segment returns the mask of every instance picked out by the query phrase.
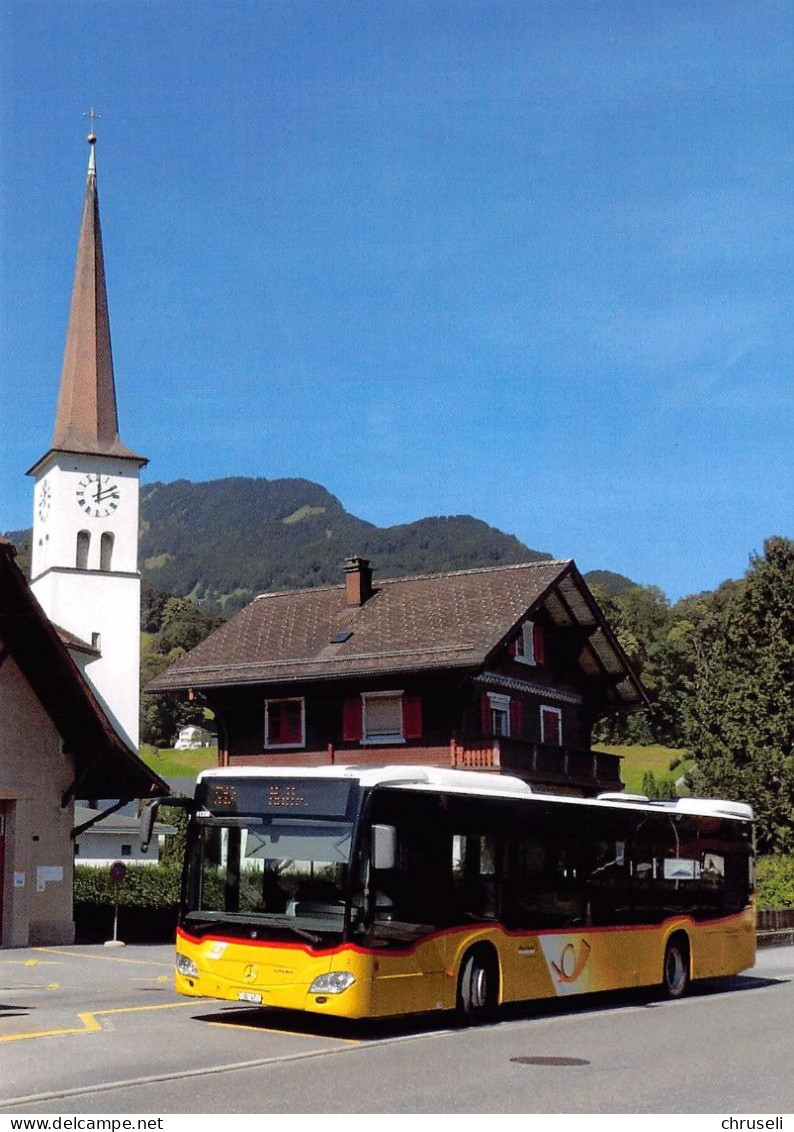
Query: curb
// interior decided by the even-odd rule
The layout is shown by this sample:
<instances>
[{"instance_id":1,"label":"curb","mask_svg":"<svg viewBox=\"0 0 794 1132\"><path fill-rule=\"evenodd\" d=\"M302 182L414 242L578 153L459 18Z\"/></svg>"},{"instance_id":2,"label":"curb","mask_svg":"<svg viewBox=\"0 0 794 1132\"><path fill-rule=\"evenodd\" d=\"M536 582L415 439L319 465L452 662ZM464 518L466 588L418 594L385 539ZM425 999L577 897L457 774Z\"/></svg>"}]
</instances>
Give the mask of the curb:
<instances>
[{"instance_id":1,"label":"curb","mask_svg":"<svg viewBox=\"0 0 794 1132\"><path fill-rule=\"evenodd\" d=\"M757 945L758 949L781 946L790 946L794 945L794 929L782 929L774 931L765 931L757 933Z\"/></svg>"}]
</instances>

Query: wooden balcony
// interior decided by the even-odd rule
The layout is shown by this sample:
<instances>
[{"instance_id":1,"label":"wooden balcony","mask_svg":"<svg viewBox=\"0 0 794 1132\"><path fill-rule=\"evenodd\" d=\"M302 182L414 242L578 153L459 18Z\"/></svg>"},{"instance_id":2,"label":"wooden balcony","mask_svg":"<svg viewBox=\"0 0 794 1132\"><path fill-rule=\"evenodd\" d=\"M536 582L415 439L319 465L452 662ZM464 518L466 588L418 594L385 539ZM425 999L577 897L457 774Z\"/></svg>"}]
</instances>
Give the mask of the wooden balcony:
<instances>
[{"instance_id":1,"label":"wooden balcony","mask_svg":"<svg viewBox=\"0 0 794 1132\"><path fill-rule=\"evenodd\" d=\"M272 753L241 752L230 755L222 751L220 766L273 765L304 767L340 764L355 765L414 765L419 764L515 775L524 779L539 790L551 793L589 796L608 791L623 791L620 775L620 756L589 750L538 744L523 740L506 738L459 740L453 739L448 742L443 740L425 745L350 746L336 747L331 743L320 749Z\"/></svg>"},{"instance_id":2,"label":"wooden balcony","mask_svg":"<svg viewBox=\"0 0 794 1132\"><path fill-rule=\"evenodd\" d=\"M605 791L622 791L624 787L620 777L620 756L589 750L539 744L517 739L496 738L489 740L451 741L450 764L456 768L511 773L523 778L531 784L554 793L567 793L592 796Z\"/></svg>"}]
</instances>

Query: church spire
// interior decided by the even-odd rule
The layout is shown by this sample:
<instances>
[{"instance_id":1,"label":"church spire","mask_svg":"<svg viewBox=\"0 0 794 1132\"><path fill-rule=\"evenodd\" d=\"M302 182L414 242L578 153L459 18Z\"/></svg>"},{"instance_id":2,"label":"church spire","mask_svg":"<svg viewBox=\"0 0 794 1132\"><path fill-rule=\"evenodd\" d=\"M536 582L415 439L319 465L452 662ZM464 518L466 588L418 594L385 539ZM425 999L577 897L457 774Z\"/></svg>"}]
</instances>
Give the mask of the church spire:
<instances>
[{"instance_id":1,"label":"church spire","mask_svg":"<svg viewBox=\"0 0 794 1132\"><path fill-rule=\"evenodd\" d=\"M89 158L83 211L52 450L120 456L147 462L125 446L119 435L97 186L95 156L96 134L88 134Z\"/></svg>"}]
</instances>

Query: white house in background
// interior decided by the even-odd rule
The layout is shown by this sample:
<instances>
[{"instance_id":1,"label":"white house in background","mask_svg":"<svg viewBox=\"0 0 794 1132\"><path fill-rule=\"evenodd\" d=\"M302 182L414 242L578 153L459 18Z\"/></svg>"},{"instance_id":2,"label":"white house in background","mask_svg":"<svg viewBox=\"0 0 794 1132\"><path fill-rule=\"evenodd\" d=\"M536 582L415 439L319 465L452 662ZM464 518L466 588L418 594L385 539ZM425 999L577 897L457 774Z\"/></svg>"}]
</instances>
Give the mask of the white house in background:
<instances>
[{"instance_id":1,"label":"white house in background","mask_svg":"<svg viewBox=\"0 0 794 1132\"><path fill-rule=\"evenodd\" d=\"M179 732L175 745L175 750L182 750L195 749L207 747L214 745L215 741L215 737L208 731L198 726L193 725L189 725L182 728Z\"/></svg>"},{"instance_id":2,"label":"white house in background","mask_svg":"<svg viewBox=\"0 0 794 1132\"><path fill-rule=\"evenodd\" d=\"M142 852L140 846L140 820L135 816L116 813L97 821L87 830L75 837L75 864L108 867L116 861L123 861L130 864L157 865L162 847L166 837L177 832L174 826L156 822L154 828L154 835L146 852ZM94 818L100 811L77 805L75 809L75 823L78 827Z\"/></svg>"}]
</instances>

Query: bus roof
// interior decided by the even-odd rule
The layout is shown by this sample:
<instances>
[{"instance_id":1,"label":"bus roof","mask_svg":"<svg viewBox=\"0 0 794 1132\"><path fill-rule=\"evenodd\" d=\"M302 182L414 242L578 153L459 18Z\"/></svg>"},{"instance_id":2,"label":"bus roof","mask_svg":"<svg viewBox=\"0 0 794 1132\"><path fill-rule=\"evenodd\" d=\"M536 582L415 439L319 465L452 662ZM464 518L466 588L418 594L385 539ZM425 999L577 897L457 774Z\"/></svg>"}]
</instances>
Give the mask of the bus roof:
<instances>
[{"instance_id":1,"label":"bus roof","mask_svg":"<svg viewBox=\"0 0 794 1132\"><path fill-rule=\"evenodd\" d=\"M634 808L645 812L652 811L728 818L749 821L753 821L753 810L749 804L729 800L683 797L672 800L651 800L645 795L614 793L601 794L595 799L535 792L523 779L512 776L420 765L327 765L312 767L290 767L284 766L211 768L200 772L197 781L214 778L320 778L357 780L364 787L389 786L489 796L518 797L545 802L616 808Z\"/></svg>"},{"instance_id":2,"label":"bus roof","mask_svg":"<svg viewBox=\"0 0 794 1132\"><path fill-rule=\"evenodd\" d=\"M271 778L269 777L352 779L359 781L362 786L396 785L417 786L426 785L447 790L459 790L476 793L533 796L532 788L523 780L513 776L484 774L480 772L466 771L419 765L335 765L314 767L238 767L213 768L199 772L198 779L236 777Z\"/></svg>"}]
</instances>

